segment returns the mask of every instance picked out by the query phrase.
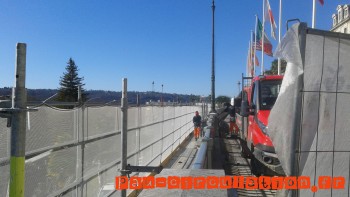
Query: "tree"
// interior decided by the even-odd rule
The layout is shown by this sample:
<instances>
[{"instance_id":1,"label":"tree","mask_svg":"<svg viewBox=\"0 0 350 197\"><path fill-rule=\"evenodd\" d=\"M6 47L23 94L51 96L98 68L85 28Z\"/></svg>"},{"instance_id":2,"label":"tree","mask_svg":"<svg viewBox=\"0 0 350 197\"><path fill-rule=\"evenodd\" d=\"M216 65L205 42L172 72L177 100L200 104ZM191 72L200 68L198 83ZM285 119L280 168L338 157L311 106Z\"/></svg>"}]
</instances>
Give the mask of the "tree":
<instances>
[{"instance_id":1,"label":"tree","mask_svg":"<svg viewBox=\"0 0 350 197\"><path fill-rule=\"evenodd\" d=\"M83 77L79 77L78 74L78 68L72 58L70 58L65 69L66 69L66 73L65 71L60 79L60 87L57 98L58 101L71 102L77 102L78 100L78 87L81 86L82 97L82 101L86 101L87 97L87 93L85 93L83 86L86 85L81 82L85 79Z\"/></svg>"},{"instance_id":2,"label":"tree","mask_svg":"<svg viewBox=\"0 0 350 197\"><path fill-rule=\"evenodd\" d=\"M230 97L226 96L218 96L216 99L216 103L221 104L226 103L230 103L230 99L231 101Z\"/></svg>"},{"instance_id":3,"label":"tree","mask_svg":"<svg viewBox=\"0 0 350 197\"><path fill-rule=\"evenodd\" d=\"M265 73L267 75L277 75L278 73L278 60L276 59L271 63L271 67L270 70L266 70ZM287 62L285 60L281 60L281 74L284 74L286 69Z\"/></svg>"}]
</instances>

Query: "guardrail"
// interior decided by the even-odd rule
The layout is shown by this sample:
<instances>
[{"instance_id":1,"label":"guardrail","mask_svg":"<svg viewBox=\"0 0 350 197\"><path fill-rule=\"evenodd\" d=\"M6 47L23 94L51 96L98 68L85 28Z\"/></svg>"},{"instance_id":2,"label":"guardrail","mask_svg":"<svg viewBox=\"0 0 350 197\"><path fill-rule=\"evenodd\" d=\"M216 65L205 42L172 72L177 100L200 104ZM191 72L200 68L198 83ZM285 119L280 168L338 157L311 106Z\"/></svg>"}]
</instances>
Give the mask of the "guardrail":
<instances>
[{"instance_id":1,"label":"guardrail","mask_svg":"<svg viewBox=\"0 0 350 197\"><path fill-rule=\"evenodd\" d=\"M218 113L210 113L208 117L208 123L207 121L208 126L204 127L205 136L203 138L199 149L196 155L196 157L192 166L192 169L211 169L212 167L212 160L213 142L213 138L215 137L219 137L218 127L220 126L217 124L227 116L226 108L222 108L217 110Z\"/></svg>"},{"instance_id":2,"label":"guardrail","mask_svg":"<svg viewBox=\"0 0 350 197\"><path fill-rule=\"evenodd\" d=\"M205 131L205 135L203 139L198 152L197 152L195 160L192 166L192 169L200 169L211 168L211 148L213 143L213 139L211 137L210 139L212 128L214 127L210 126L208 126L204 128Z\"/></svg>"}]
</instances>

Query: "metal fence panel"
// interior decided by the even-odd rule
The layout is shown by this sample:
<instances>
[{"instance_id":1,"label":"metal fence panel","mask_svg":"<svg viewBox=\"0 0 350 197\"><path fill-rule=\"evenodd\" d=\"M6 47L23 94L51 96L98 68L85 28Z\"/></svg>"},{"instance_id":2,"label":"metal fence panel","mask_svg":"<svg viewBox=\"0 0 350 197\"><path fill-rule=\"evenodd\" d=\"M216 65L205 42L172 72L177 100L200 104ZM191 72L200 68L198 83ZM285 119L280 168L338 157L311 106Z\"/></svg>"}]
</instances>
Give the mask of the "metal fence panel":
<instances>
[{"instance_id":1,"label":"metal fence panel","mask_svg":"<svg viewBox=\"0 0 350 197\"><path fill-rule=\"evenodd\" d=\"M6 166L0 166L0 196L7 196L7 192L9 184L10 170L10 166L8 165L4 165Z\"/></svg>"},{"instance_id":2,"label":"metal fence panel","mask_svg":"<svg viewBox=\"0 0 350 197\"><path fill-rule=\"evenodd\" d=\"M308 125L314 128L312 135L306 138L300 137L301 144L311 144L310 148L303 150L308 153L307 157L314 157L313 161L300 155L299 157L300 163L298 167L300 175L313 176L314 184L317 184L317 179L321 176L328 176L335 177L336 175L344 177L348 184L349 178L349 166L350 148L347 146L349 138L348 129L348 117L350 117L350 111L348 106L349 100L350 72L344 72L344 70L349 70L350 61L348 57L350 49L348 39L342 39L335 34L319 34L315 35L311 33L306 35L306 50L305 63L304 67L310 70L316 70L321 68L319 85L320 90L310 93L315 88L311 89L307 86L304 87L302 94L304 100L302 107L302 126ZM334 196L333 190L320 190L315 196ZM314 74L313 72L304 73L303 81L308 81ZM347 184L342 191L337 191L338 195L341 194L347 196L349 188ZM320 50L323 54L320 56L316 56L310 51ZM303 127L300 131L302 134L311 132ZM314 39L322 40L323 37L323 42L314 43ZM313 111L313 115L309 117L310 112L307 111ZM317 104L310 104L306 101L310 101ZM310 161L303 166L304 161ZM303 191L299 195L304 196ZM320 65L320 59L323 60Z\"/></svg>"},{"instance_id":3,"label":"metal fence panel","mask_svg":"<svg viewBox=\"0 0 350 197\"><path fill-rule=\"evenodd\" d=\"M139 124L139 108L133 107L134 108L129 108L127 113L128 117L128 121L127 125L128 124L127 128L130 129L137 128Z\"/></svg>"},{"instance_id":4,"label":"metal fence panel","mask_svg":"<svg viewBox=\"0 0 350 197\"><path fill-rule=\"evenodd\" d=\"M36 112L30 112L27 120L26 163L26 175L25 196L53 196L57 195L70 196L97 196L108 191L113 184L113 195L119 194L114 189L114 179L119 173L121 155L120 118L120 107L107 106L93 107L82 107L70 110L63 110L41 105ZM167 158L188 135L192 126L192 111L199 110L200 106L193 107L189 106L184 107L166 106L168 107L148 106L149 107L128 108L128 163L132 165L158 165ZM0 119L0 196L6 196L9 178L9 139L10 129L6 127L6 119ZM82 180L87 181L82 190L80 186ZM139 176L146 176L150 173L139 173Z\"/></svg>"},{"instance_id":5,"label":"metal fence panel","mask_svg":"<svg viewBox=\"0 0 350 197\"><path fill-rule=\"evenodd\" d=\"M297 192L297 196L349 196L349 187L350 149L348 145L350 140L349 131L349 125L350 109L349 105L350 95L350 61L349 57L350 47L350 35L306 28L305 24L293 27L287 34L281 43L278 54L287 59L288 63L286 74L282 83L281 92L269 117L269 130L278 155L284 168L288 175L307 176L311 178L311 185L317 185L320 176L341 177L345 178L345 189L318 190L317 194L307 190L301 190ZM298 162L289 161L292 157ZM296 106L300 97L301 104ZM290 122L294 123L294 127L290 126Z\"/></svg>"},{"instance_id":6,"label":"metal fence panel","mask_svg":"<svg viewBox=\"0 0 350 197\"><path fill-rule=\"evenodd\" d=\"M75 126L77 123L77 110L59 110L44 106L37 109L39 110L35 112L30 112L27 119L26 142L26 152L55 146L65 144L69 142L77 141L77 131Z\"/></svg>"},{"instance_id":7,"label":"metal fence panel","mask_svg":"<svg viewBox=\"0 0 350 197\"><path fill-rule=\"evenodd\" d=\"M7 119L0 118L0 160L9 158L10 154L9 150L10 136L10 128L7 127Z\"/></svg>"},{"instance_id":8,"label":"metal fence panel","mask_svg":"<svg viewBox=\"0 0 350 197\"><path fill-rule=\"evenodd\" d=\"M116 121L118 121L117 116L117 107L104 106L102 107L89 107L85 109L87 113L85 117L85 118L87 125L85 138L86 137L92 138L91 137L100 135L106 133L117 132L118 124L120 124L121 123Z\"/></svg>"},{"instance_id":9,"label":"metal fence panel","mask_svg":"<svg viewBox=\"0 0 350 197\"><path fill-rule=\"evenodd\" d=\"M120 134L113 136L89 143L88 142L85 146L84 159L84 177L86 178L96 173L101 170L103 166L111 163L116 161L120 161L121 157L121 153L120 142L121 144Z\"/></svg>"},{"instance_id":10,"label":"metal fence panel","mask_svg":"<svg viewBox=\"0 0 350 197\"><path fill-rule=\"evenodd\" d=\"M53 152L47 152L40 155L36 157L26 160L25 188L25 192L26 196L48 196L56 191L61 190L68 188L77 181L77 179L80 174L78 170L79 167L77 147L73 147Z\"/></svg>"}]
</instances>

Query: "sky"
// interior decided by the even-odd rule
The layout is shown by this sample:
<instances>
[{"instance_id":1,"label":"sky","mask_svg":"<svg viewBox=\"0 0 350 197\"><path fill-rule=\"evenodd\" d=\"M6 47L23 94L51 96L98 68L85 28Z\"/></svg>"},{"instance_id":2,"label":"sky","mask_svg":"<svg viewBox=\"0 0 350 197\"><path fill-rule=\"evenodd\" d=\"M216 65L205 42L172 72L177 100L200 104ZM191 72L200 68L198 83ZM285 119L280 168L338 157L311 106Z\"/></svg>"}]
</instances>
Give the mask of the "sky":
<instances>
[{"instance_id":1,"label":"sky","mask_svg":"<svg viewBox=\"0 0 350 197\"><path fill-rule=\"evenodd\" d=\"M85 89L121 91L122 83L122 78L128 78L128 91L152 91L152 84L153 80L155 91L161 92L163 87L163 92L182 94L209 95L211 91L211 59L212 11L211 6L212 0L102 0L0 0L0 87L11 87L14 83L15 62L16 54L16 42L27 43L27 65L26 88L59 89L59 81L64 72L69 58L73 58L79 69L79 75L84 77ZM215 0L215 56L216 96L223 95L234 97L238 92L238 82L245 71L250 33L255 27L255 14L262 20L262 0ZM312 0L283 0L282 13L282 38L286 31L285 20L297 18L311 26L312 10ZM316 28L320 29L329 30L332 25L331 15L336 12L337 4L350 4L350 0L325 0L324 7L317 3ZM272 11L278 26L278 16L279 0L270 0ZM266 22L266 31L275 49L278 43L270 37L270 24ZM273 58L265 57L265 68L269 69ZM262 53L257 53L260 63Z\"/></svg>"}]
</instances>

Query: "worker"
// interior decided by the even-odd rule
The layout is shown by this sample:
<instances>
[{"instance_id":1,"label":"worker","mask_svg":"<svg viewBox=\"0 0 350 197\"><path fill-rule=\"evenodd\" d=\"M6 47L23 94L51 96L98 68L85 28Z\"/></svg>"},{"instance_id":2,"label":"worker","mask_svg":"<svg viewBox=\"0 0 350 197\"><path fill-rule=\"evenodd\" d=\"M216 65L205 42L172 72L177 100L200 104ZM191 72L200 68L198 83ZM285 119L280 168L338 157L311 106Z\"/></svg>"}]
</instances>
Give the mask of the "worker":
<instances>
[{"instance_id":1,"label":"worker","mask_svg":"<svg viewBox=\"0 0 350 197\"><path fill-rule=\"evenodd\" d=\"M232 135L237 137L238 135L239 129L236 123L236 113L235 106L233 106L230 111L230 127L229 129L231 137Z\"/></svg>"},{"instance_id":2,"label":"worker","mask_svg":"<svg viewBox=\"0 0 350 197\"><path fill-rule=\"evenodd\" d=\"M198 140L201 128L201 116L200 116L198 111L196 111L195 114L194 118L193 116L194 130L194 136L197 142L197 140Z\"/></svg>"}]
</instances>

